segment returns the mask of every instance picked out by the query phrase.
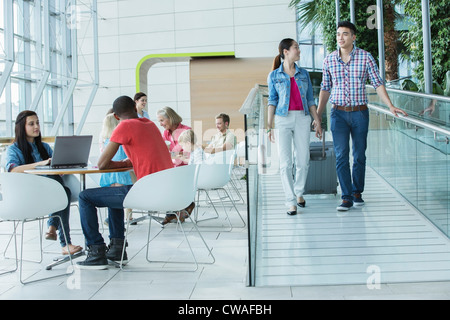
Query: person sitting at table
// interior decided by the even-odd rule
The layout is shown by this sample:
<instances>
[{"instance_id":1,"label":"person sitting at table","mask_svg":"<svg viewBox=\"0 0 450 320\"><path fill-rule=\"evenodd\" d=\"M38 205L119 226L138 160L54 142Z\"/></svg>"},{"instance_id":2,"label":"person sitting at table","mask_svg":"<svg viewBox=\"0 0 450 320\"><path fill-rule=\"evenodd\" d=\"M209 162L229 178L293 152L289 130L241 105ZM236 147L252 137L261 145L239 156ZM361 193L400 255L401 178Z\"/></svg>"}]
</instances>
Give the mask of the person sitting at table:
<instances>
[{"instance_id":1,"label":"person sitting at table","mask_svg":"<svg viewBox=\"0 0 450 320\"><path fill-rule=\"evenodd\" d=\"M140 118L144 117L150 119L150 117L148 113L145 108L146 108L147 102L147 96L146 94L142 92L137 92L134 97L134 102L135 100L138 115Z\"/></svg>"},{"instance_id":2,"label":"person sitting at table","mask_svg":"<svg viewBox=\"0 0 450 320\"><path fill-rule=\"evenodd\" d=\"M201 146L197 144L195 133L191 128L182 132L178 138L178 142L181 146L184 152L176 157L183 162L183 164L194 165L203 163L205 159L205 155L203 150ZM181 222L185 222L183 221L190 216L195 207L195 202L192 202L186 209L182 210L179 218ZM162 223L164 225L170 222L176 222L176 214L167 214L165 218Z\"/></svg>"},{"instance_id":3,"label":"person sitting at table","mask_svg":"<svg viewBox=\"0 0 450 320\"><path fill-rule=\"evenodd\" d=\"M132 177L130 172L109 172L107 173L102 173L100 179L99 183L101 187L131 185L133 184ZM115 129L119 122L114 116L112 108L110 109L105 117L103 121L102 130L100 134L101 142L100 152L102 153L106 147L113 131ZM127 158L127 156L121 145L117 152L112 159L114 161L118 161L123 160ZM126 217L131 220L132 216L131 209L127 208L126 211ZM105 223L108 224L108 219L105 219Z\"/></svg>"},{"instance_id":4,"label":"person sitting at table","mask_svg":"<svg viewBox=\"0 0 450 320\"><path fill-rule=\"evenodd\" d=\"M197 144L196 136L193 130L189 129L182 132L179 137L178 142L181 146L184 151L184 153L178 157L182 160L184 164L199 164L203 163L205 159L205 155L203 150L201 146Z\"/></svg>"},{"instance_id":5,"label":"person sitting at table","mask_svg":"<svg viewBox=\"0 0 450 320\"><path fill-rule=\"evenodd\" d=\"M164 129L163 136L164 140L170 142L169 149L172 154L174 158L173 160L174 166L179 166L186 165L181 161L175 157L183 152L182 147L178 144L178 139L181 133L186 130L191 129L190 127L182 124L182 117L177 114L172 108L167 106L157 111L157 118L160 124Z\"/></svg>"},{"instance_id":6,"label":"person sitting at table","mask_svg":"<svg viewBox=\"0 0 450 320\"><path fill-rule=\"evenodd\" d=\"M138 180L147 175L173 167L170 154L158 129L154 123L146 118L138 118L135 102L129 96L121 96L114 101L113 106L114 116L120 121L111 136L108 144L98 159L98 169L133 168ZM86 189L80 193L79 200L81 224L87 247L87 259L76 264L82 269L107 269L109 260L120 261L122 257L122 250L124 243L124 213L123 202L132 185L125 185L117 187L105 187ZM108 249L100 232L97 213L97 207L108 207L110 242ZM119 161L112 161L120 146L122 146L129 158ZM125 251L124 262L128 259Z\"/></svg>"},{"instance_id":7,"label":"person sitting at table","mask_svg":"<svg viewBox=\"0 0 450 320\"><path fill-rule=\"evenodd\" d=\"M234 149L236 145L236 136L229 130L230 118L227 114L221 113L215 117L216 127L218 131L216 135L213 136L211 141L207 147L205 148L204 152L212 154L223 151L230 150Z\"/></svg>"},{"instance_id":8,"label":"person sitting at table","mask_svg":"<svg viewBox=\"0 0 450 320\"><path fill-rule=\"evenodd\" d=\"M22 173L26 170L30 170L39 165L49 165L53 152L50 146L41 139L40 123L37 114L33 111L26 110L19 113L15 122L15 139L13 144L9 146L6 152L6 171ZM50 214L48 221L48 230L45 237L48 240L57 240L57 235L56 230L59 231L60 242L62 249L62 254L73 254L81 251L83 247L71 244L70 235L69 219L70 213L70 204L71 192L69 188L64 185L62 178L58 175L48 175L47 177L55 180L62 184L69 200L67 207L60 211ZM61 227L60 220L55 215L60 216L63 222ZM68 243L65 242L64 233L65 232Z\"/></svg>"}]
</instances>

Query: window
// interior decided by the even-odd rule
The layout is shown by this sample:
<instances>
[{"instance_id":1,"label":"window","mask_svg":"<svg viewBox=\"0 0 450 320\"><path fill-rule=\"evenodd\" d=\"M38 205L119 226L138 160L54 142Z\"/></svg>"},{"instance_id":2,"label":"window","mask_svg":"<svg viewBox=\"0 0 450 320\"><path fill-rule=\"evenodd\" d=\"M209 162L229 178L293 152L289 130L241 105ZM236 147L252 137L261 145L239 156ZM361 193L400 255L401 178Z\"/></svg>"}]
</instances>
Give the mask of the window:
<instances>
[{"instance_id":1,"label":"window","mask_svg":"<svg viewBox=\"0 0 450 320\"><path fill-rule=\"evenodd\" d=\"M323 61L326 56L326 52L325 47L323 44L322 33L319 29L312 30L311 26L308 26L301 31L299 25L297 28L297 35L300 51L301 49L300 65L310 71L315 71L322 72Z\"/></svg>"},{"instance_id":2,"label":"window","mask_svg":"<svg viewBox=\"0 0 450 320\"><path fill-rule=\"evenodd\" d=\"M40 117L42 135L73 134L73 113L72 100L64 97L72 94L73 87L70 82L75 76L72 71L72 43L73 29L67 27L66 20L66 9L71 0L0 0L0 135L4 137L14 136L14 122L17 115L20 111L27 109L35 110ZM58 112L64 112L64 116L59 121ZM63 106L63 101L67 101L67 105Z\"/></svg>"}]
</instances>

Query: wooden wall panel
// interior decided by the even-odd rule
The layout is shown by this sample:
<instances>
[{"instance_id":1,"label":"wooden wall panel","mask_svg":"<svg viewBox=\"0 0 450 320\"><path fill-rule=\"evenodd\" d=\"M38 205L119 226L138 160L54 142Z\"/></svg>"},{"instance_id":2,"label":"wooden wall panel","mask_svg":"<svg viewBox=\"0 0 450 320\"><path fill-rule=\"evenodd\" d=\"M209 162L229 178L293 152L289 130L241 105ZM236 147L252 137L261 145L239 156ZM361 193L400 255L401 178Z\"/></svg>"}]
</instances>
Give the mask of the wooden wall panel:
<instances>
[{"instance_id":1,"label":"wooden wall panel","mask_svg":"<svg viewBox=\"0 0 450 320\"><path fill-rule=\"evenodd\" d=\"M198 135L199 130L197 126L201 125L202 135L203 133L202 142L209 141L211 136L217 132L215 125L215 116L220 113L227 113L230 117L230 130L234 130L239 142L244 140L244 117L239 111L249 92L256 84L266 84L267 77L271 69L273 58L204 58L202 59L193 59L190 64L191 122L194 130Z\"/></svg>"}]
</instances>

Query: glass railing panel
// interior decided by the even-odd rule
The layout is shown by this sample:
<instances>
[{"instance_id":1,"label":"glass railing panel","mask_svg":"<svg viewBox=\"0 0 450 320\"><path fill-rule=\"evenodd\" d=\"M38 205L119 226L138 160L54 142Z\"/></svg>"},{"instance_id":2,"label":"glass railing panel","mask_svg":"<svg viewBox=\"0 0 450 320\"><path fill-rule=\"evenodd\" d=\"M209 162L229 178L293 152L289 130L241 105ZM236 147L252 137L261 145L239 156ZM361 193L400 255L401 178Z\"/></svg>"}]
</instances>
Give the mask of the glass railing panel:
<instances>
[{"instance_id":1,"label":"glass railing panel","mask_svg":"<svg viewBox=\"0 0 450 320\"><path fill-rule=\"evenodd\" d=\"M370 128L368 142L367 163L371 167L400 193L406 199L448 236L450 236L450 223L449 154L449 105L448 98L433 95L429 96L422 94L412 96L399 90L390 91L389 95L395 106L399 107L408 112L409 116L395 118L389 113L372 88L368 87L369 99L369 105L371 109ZM429 109L430 104L434 104L433 111Z\"/></svg>"},{"instance_id":2,"label":"glass railing panel","mask_svg":"<svg viewBox=\"0 0 450 320\"><path fill-rule=\"evenodd\" d=\"M248 224L247 222L248 228L249 249L248 254L249 258L248 281L248 286L255 286L256 254L257 234L258 236L257 227L258 199L258 172L257 165L250 164L247 169L247 196Z\"/></svg>"},{"instance_id":3,"label":"glass railing panel","mask_svg":"<svg viewBox=\"0 0 450 320\"><path fill-rule=\"evenodd\" d=\"M259 192L259 172L262 166L261 153L260 151L265 142L260 140L265 136L260 133L264 132L266 118L265 113L267 108L264 108L264 103L267 103L266 93L267 88L263 86L256 86L250 92L246 100L239 111L244 114L245 120L246 142L246 167L247 187L248 237L249 241L248 286L254 286L255 282L256 254L256 248L258 233L258 209L260 205Z\"/></svg>"},{"instance_id":4,"label":"glass railing panel","mask_svg":"<svg viewBox=\"0 0 450 320\"><path fill-rule=\"evenodd\" d=\"M417 171L417 163L418 145L416 137L416 130L410 126L407 122L401 121L392 117L387 117L392 121L391 124L390 134L394 137L394 142L391 147L394 153L393 161L394 161L393 169L394 181L392 184L398 192L410 201L413 205L417 206L417 184L418 180Z\"/></svg>"},{"instance_id":5,"label":"glass railing panel","mask_svg":"<svg viewBox=\"0 0 450 320\"><path fill-rule=\"evenodd\" d=\"M450 204L449 189L449 147L448 143L438 140L434 142L440 146L437 148L432 144L423 142L423 135L427 136L429 134L423 130L418 130L419 137L418 144L420 147L417 154L417 168L418 184L417 182L418 197L417 208L427 216L437 227L450 236L449 223L450 214L449 213Z\"/></svg>"},{"instance_id":6,"label":"glass railing panel","mask_svg":"<svg viewBox=\"0 0 450 320\"><path fill-rule=\"evenodd\" d=\"M391 118L371 110L370 119L370 126L368 138L367 164L377 171L378 173L392 185L395 185L397 180L396 173L396 164L398 161L396 151L398 144L398 137L393 129L396 125Z\"/></svg>"}]
</instances>

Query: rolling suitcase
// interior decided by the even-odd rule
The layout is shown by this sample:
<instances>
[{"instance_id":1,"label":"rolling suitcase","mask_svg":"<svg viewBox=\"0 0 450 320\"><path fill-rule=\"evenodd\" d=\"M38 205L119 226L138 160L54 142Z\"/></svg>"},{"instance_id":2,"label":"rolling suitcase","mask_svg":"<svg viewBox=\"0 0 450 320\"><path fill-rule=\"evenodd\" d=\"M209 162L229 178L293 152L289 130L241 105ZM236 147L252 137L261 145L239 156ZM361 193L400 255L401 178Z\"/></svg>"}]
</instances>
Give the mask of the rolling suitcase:
<instances>
[{"instance_id":1,"label":"rolling suitcase","mask_svg":"<svg viewBox=\"0 0 450 320\"><path fill-rule=\"evenodd\" d=\"M325 131L321 142L310 142L310 164L305 189L305 194L337 194L337 187L338 185L336 169L336 158L334 150L333 141L325 141Z\"/></svg>"}]
</instances>

